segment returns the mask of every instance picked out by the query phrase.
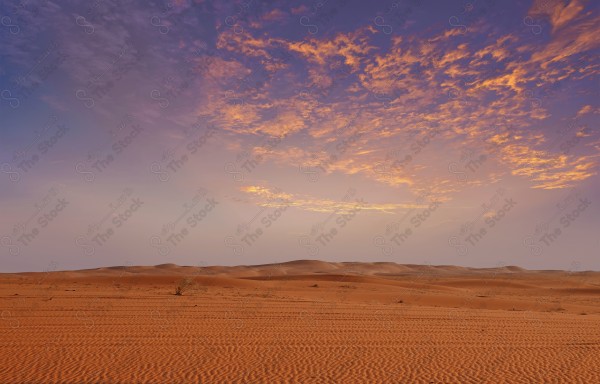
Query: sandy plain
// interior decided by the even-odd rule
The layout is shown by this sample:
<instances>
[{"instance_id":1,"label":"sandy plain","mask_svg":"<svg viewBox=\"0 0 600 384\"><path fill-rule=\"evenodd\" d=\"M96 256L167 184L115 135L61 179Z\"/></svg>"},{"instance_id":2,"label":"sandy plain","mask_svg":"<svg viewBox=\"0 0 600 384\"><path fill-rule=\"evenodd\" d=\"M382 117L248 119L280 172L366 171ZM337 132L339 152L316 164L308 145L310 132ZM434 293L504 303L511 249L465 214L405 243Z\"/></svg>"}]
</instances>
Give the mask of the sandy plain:
<instances>
[{"instance_id":1,"label":"sandy plain","mask_svg":"<svg viewBox=\"0 0 600 384\"><path fill-rule=\"evenodd\" d=\"M600 272L530 271L515 267L473 269L450 266L401 265L392 263L334 263L305 260L271 265L228 267L183 267L169 264L152 267L115 267L76 271L0 274L0 360L0 383L600 383ZM175 295L175 288L186 280L189 284L181 296Z\"/></svg>"}]
</instances>

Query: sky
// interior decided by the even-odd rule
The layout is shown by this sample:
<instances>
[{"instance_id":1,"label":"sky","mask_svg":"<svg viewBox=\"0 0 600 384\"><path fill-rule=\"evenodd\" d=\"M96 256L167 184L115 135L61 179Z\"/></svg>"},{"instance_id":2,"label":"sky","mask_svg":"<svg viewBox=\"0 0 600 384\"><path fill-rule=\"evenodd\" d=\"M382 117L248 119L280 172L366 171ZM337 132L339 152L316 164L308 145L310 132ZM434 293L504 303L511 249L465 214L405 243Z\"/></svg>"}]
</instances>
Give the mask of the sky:
<instances>
[{"instance_id":1,"label":"sky","mask_svg":"<svg viewBox=\"0 0 600 384\"><path fill-rule=\"evenodd\" d=\"M600 15L597 1L437 1L415 0L377 1L329 0L299 1L1 1L0 5L0 272L64 270L121 265L246 265L309 259L487 267L515 265L533 269L600 270L600 183L598 178L600 97Z\"/></svg>"}]
</instances>

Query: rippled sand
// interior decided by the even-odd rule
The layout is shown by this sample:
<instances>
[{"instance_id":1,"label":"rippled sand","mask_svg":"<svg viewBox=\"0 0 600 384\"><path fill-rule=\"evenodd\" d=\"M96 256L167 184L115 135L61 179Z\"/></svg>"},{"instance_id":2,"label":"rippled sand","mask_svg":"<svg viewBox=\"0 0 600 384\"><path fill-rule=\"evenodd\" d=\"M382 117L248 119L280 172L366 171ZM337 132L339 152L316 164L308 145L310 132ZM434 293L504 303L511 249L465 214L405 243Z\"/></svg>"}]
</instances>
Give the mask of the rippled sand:
<instances>
[{"instance_id":1,"label":"rippled sand","mask_svg":"<svg viewBox=\"0 0 600 384\"><path fill-rule=\"evenodd\" d=\"M167 265L152 267L105 268L83 271L0 275L1 383L331 383L600 383L600 273L534 272L512 267L476 271L458 267L405 266L388 263L332 263L302 261L265 266L192 268ZM176 285L184 279L194 282L181 297L174 295Z\"/></svg>"}]
</instances>

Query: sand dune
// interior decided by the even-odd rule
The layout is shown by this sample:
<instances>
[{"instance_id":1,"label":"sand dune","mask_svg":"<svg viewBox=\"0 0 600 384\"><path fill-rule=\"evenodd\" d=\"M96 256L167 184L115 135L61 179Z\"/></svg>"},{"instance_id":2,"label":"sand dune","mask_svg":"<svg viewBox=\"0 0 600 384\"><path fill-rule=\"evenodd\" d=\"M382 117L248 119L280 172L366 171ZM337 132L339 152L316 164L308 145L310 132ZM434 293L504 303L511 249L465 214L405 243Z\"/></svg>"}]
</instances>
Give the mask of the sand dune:
<instances>
[{"instance_id":1,"label":"sand dune","mask_svg":"<svg viewBox=\"0 0 600 384\"><path fill-rule=\"evenodd\" d=\"M301 260L286 263L235 267L189 267L175 265L111 267L76 271L0 274L1 383L184 383L525 383L600 382L600 272L530 271L515 267L477 269L449 266L424 266L387 263L334 263L311 260ZM176 285L186 280L192 283L181 297L174 295Z\"/></svg>"}]
</instances>

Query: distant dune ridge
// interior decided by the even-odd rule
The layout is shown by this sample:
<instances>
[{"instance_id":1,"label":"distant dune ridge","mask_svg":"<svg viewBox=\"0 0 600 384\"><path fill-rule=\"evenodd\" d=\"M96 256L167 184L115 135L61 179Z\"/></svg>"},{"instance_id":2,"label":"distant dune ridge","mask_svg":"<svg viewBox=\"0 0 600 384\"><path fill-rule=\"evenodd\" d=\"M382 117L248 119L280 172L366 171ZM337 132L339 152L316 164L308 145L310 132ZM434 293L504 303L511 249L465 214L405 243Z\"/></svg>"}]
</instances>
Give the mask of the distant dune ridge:
<instances>
[{"instance_id":1,"label":"distant dune ridge","mask_svg":"<svg viewBox=\"0 0 600 384\"><path fill-rule=\"evenodd\" d=\"M410 265L387 262L329 262L314 260L299 260L281 263L241 266L119 266L73 271L0 274L0 325L3 336L0 345L0 383L42 382L47 383L175 383L199 382L222 383L431 383L600 382L600 272L532 271L512 266L479 269L453 266ZM182 296L174 295L179 286Z\"/></svg>"},{"instance_id":2,"label":"distant dune ridge","mask_svg":"<svg viewBox=\"0 0 600 384\"><path fill-rule=\"evenodd\" d=\"M116 266L70 271L74 273L85 272L101 273L107 271L115 271L119 272L125 270L129 273L146 273L150 274L171 273L189 273L190 269L198 269L202 274L223 275L246 277L265 274L280 275L317 274L330 273L368 275L422 274L425 270L427 274L438 274L477 273L481 274L492 273L515 273L519 272L538 273L567 273L567 271L555 270L545 270L541 271L529 270L516 266L506 266L486 268L475 268L447 265L436 265L399 264L392 262L330 262L315 260L295 260L286 262L255 265L223 266L181 266L171 263L162 264L154 266ZM575 273L592 272L594 271L581 271Z\"/></svg>"}]
</instances>

